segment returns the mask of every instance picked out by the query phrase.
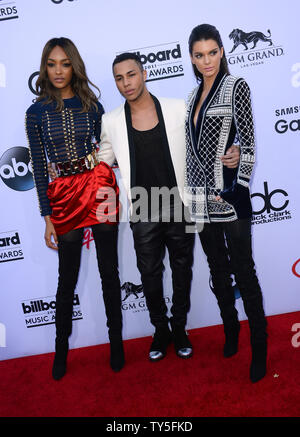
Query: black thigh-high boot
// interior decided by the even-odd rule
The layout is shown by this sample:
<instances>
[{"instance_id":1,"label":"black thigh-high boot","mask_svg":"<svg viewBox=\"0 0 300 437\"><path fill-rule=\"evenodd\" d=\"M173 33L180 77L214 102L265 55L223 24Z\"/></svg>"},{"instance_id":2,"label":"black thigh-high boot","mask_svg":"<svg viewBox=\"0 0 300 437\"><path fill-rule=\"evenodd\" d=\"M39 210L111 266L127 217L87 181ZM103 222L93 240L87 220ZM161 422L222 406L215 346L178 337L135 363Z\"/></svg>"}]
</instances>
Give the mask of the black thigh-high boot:
<instances>
[{"instance_id":1,"label":"black thigh-high boot","mask_svg":"<svg viewBox=\"0 0 300 437\"><path fill-rule=\"evenodd\" d=\"M169 319L167 315L168 309L164 298L163 287L163 271L164 269L163 260L165 253L165 228L162 222L138 222L136 223L131 223L131 228L133 232L134 244L137 260L137 266L140 273L146 302L149 312L150 320L155 329L148 356L151 362L155 362L164 358L172 338L171 332L169 328Z\"/></svg>"},{"instance_id":2,"label":"black thigh-high boot","mask_svg":"<svg viewBox=\"0 0 300 437\"><path fill-rule=\"evenodd\" d=\"M263 298L256 272L252 255L251 240L251 220L239 220L226 225L226 235L236 281L239 288L248 320L250 331L250 336L252 352L252 359L250 367L250 378L252 382L257 382L265 376L266 372L267 350L267 322L265 316L263 305Z\"/></svg>"},{"instance_id":3,"label":"black thigh-high boot","mask_svg":"<svg viewBox=\"0 0 300 437\"><path fill-rule=\"evenodd\" d=\"M93 234L96 248L98 265L101 279L104 303L107 320L108 333L110 342L110 364L112 369L116 372L120 371L124 367L125 361L122 334L122 320L121 297L121 290L118 267L118 225L113 225L101 223L92 227Z\"/></svg>"},{"instance_id":4,"label":"black thigh-high boot","mask_svg":"<svg viewBox=\"0 0 300 437\"><path fill-rule=\"evenodd\" d=\"M226 245L224 232L222 224L216 223L211 224L205 224L204 228L199 234L200 240L204 251L206 255L211 275L211 290L215 295L220 309L220 313L223 323L225 338L225 342L223 351L224 357L231 357L238 351L238 340L240 328L238 313L235 307L235 297L234 290L232 285L231 270L228 254L228 250Z\"/></svg>"},{"instance_id":5,"label":"black thigh-high boot","mask_svg":"<svg viewBox=\"0 0 300 437\"><path fill-rule=\"evenodd\" d=\"M59 265L59 270L58 287L56 297L56 323L55 356L53 365L52 374L54 379L58 380L62 378L66 371L66 364L69 345L68 344L68 339L72 331L72 317L74 292L77 282L80 264L82 241L82 229L72 231L59 237L58 249Z\"/></svg>"}]
</instances>

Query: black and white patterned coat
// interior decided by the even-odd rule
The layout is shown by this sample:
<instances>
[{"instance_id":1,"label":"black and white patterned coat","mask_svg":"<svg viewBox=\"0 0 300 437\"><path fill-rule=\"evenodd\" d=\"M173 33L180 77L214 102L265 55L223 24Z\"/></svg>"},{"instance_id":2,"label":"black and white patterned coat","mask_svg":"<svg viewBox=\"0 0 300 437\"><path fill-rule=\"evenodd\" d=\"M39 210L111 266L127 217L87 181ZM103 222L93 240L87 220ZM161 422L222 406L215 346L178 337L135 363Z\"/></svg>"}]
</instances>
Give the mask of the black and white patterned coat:
<instances>
[{"instance_id":1,"label":"black and white patterned coat","mask_svg":"<svg viewBox=\"0 0 300 437\"><path fill-rule=\"evenodd\" d=\"M211 89L200 110L196 127L193 121L195 110L200 98L202 90L201 83L191 94L187 103L186 132L185 198L188 204L192 219L197 222L222 222L251 217L252 212L249 189L249 183L255 159L255 145L253 119L249 86L244 79L225 74L224 76L219 73ZM237 169L229 169L222 164L221 158L238 137L240 148L240 162ZM219 195L223 198L222 202L214 200Z\"/></svg>"}]
</instances>

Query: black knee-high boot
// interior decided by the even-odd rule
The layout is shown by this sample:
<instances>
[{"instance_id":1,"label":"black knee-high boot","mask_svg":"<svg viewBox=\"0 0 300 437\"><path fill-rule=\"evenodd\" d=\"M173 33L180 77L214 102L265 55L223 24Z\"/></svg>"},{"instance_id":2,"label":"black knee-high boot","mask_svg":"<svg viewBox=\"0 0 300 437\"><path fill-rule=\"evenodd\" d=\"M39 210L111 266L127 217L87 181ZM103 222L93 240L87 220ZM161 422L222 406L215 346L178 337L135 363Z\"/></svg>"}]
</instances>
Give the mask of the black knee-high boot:
<instances>
[{"instance_id":1,"label":"black knee-high boot","mask_svg":"<svg viewBox=\"0 0 300 437\"><path fill-rule=\"evenodd\" d=\"M248 262L248 265L243 264L237 265L236 280L240 290L243 301L245 312L247 316L250 330L250 338L252 353L252 359L250 367L250 378L252 382L256 382L263 378L266 373L267 351L267 323L263 307L263 299L261 290L255 270L254 266L254 262Z\"/></svg>"},{"instance_id":2,"label":"black knee-high boot","mask_svg":"<svg viewBox=\"0 0 300 437\"><path fill-rule=\"evenodd\" d=\"M238 352L238 342L240 327L238 316L238 313L235 307L235 297L231 275L229 269L226 273L225 267L223 273L221 276L219 272L215 272L214 269L211 269L212 274L210 284L210 288L215 295L220 309L220 315L222 319L225 337L223 352L224 357L229 358Z\"/></svg>"},{"instance_id":3,"label":"black knee-high boot","mask_svg":"<svg viewBox=\"0 0 300 437\"><path fill-rule=\"evenodd\" d=\"M92 227L95 243L99 270L101 279L104 303L107 320L108 333L110 342L110 364L112 369L116 372L120 371L124 367L125 361L122 334L122 321L121 298L121 289L118 268L118 254L117 249L118 233L118 229L117 225L100 224Z\"/></svg>"},{"instance_id":4,"label":"black knee-high boot","mask_svg":"<svg viewBox=\"0 0 300 437\"><path fill-rule=\"evenodd\" d=\"M261 289L255 272L254 265L240 266L238 274L236 276L237 282L240 289L246 315L247 315L250 331L250 340L252 352L252 358L250 368L250 378L252 382L256 382L263 378L266 374L267 356L267 323L263 307L263 299Z\"/></svg>"},{"instance_id":5,"label":"black knee-high boot","mask_svg":"<svg viewBox=\"0 0 300 437\"><path fill-rule=\"evenodd\" d=\"M108 332L110 344L110 365L112 369L116 372L120 371L123 367L125 363L124 350L123 346L122 331L121 297L120 284L119 285L113 281L115 284L107 289L107 282L104 286L102 281L103 292L103 296L107 321Z\"/></svg>"},{"instance_id":6,"label":"black knee-high boot","mask_svg":"<svg viewBox=\"0 0 300 437\"><path fill-rule=\"evenodd\" d=\"M252 354L252 358L250 368L250 378L253 383L257 382L265 376L267 364L267 324L263 308L262 296L259 288L256 296L248 297L244 298L244 306L246 314L247 314L250 331L250 338Z\"/></svg>"},{"instance_id":7,"label":"black knee-high boot","mask_svg":"<svg viewBox=\"0 0 300 437\"><path fill-rule=\"evenodd\" d=\"M74 292L77 282L80 263L81 251L81 240L73 242L60 240L59 243L58 253L59 257L59 273L58 286L56 298L56 328L55 351L55 356L52 371L53 378L57 380L61 379L64 375L66 371L66 366L68 350L69 348L68 339L72 331L72 317Z\"/></svg>"},{"instance_id":8,"label":"black knee-high boot","mask_svg":"<svg viewBox=\"0 0 300 437\"><path fill-rule=\"evenodd\" d=\"M225 357L230 357L236 353L238 349L238 341L240 326L237 311L235 307L235 296L232 284L232 268L229 257L228 248L225 239L223 225L218 223L205 224L203 231L199 235L203 249L207 257L211 275L210 288L215 295L220 309L220 314L223 322L225 338L223 353Z\"/></svg>"},{"instance_id":9,"label":"black knee-high boot","mask_svg":"<svg viewBox=\"0 0 300 437\"><path fill-rule=\"evenodd\" d=\"M252 254L251 239L251 219L242 219L226 225L226 235L229 252L236 281L239 288L248 320L250 331L250 336L252 352L252 359L250 367L250 378L252 382L256 382L263 378L266 374L267 352L267 323L264 312L262 292L259 283L256 273L255 266Z\"/></svg>"},{"instance_id":10,"label":"black knee-high boot","mask_svg":"<svg viewBox=\"0 0 300 437\"><path fill-rule=\"evenodd\" d=\"M223 352L224 357L228 358L232 356L237 353L238 349L238 342L240 327L240 325L238 317L238 313L235 307L235 300L234 291L232 286L229 282L226 288L226 284L223 284L223 289L218 288L212 289L217 299L220 310L220 314L222 319L225 337L225 341L224 345Z\"/></svg>"}]
</instances>

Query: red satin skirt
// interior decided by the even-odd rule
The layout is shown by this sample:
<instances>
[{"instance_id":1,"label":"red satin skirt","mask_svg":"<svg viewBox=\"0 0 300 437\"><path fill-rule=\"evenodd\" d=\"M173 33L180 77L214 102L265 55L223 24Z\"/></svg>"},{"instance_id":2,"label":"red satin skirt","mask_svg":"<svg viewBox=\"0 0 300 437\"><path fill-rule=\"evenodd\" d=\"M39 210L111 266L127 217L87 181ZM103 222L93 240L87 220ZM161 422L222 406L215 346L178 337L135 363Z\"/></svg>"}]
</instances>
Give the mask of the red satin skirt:
<instances>
[{"instance_id":1,"label":"red satin skirt","mask_svg":"<svg viewBox=\"0 0 300 437\"><path fill-rule=\"evenodd\" d=\"M117 184L115 174L109 165L102 161L93 169L73 175L63 177L59 177L49 184L47 194L50 201L50 205L52 209L51 220L58 235L62 235L74 229L91 226L100 223L104 223L116 225L119 219L119 188Z\"/></svg>"}]
</instances>

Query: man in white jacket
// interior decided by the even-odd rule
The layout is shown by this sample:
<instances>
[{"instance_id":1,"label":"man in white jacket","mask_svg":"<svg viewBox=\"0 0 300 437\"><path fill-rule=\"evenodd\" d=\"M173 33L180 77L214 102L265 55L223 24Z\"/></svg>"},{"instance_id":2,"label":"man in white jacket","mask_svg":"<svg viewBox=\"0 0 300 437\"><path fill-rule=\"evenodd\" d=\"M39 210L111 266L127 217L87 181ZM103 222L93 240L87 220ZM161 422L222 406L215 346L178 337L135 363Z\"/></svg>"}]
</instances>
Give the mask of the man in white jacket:
<instances>
[{"instance_id":1,"label":"man in white jacket","mask_svg":"<svg viewBox=\"0 0 300 437\"><path fill-rule=\"evenodd\" d=\"M190 303L194 240L194 233L186 231L189 223L187 209L184 205L185 124L186 108L184 100L163 98L158 99L149 93L145 83L146 73L138 56L132 53L124 53L116 57L113 63L113 73L118 90L125 99L125 104L102 116L101 140L99 158L112 165L116 158L120 171L122 182L125 187L130 204L130 224L133 234L138 269L140 273L151 322L155 328L154 338L150 347L149 357L150 361L157 361L165 357L169 343L173 340L177 355L182 358L192 357L193 350L185 330ZM163 290L163 263L166 249L168 250L172 275L173 292L171 312L173 316L168 320ZM228 166L236 165L240 156L237 152L226 157ZM158 202L158 193L163 193L161 203Z\"/></svg>"},{"instance_id":2,"label":"man in white jacket","mask_svg":"<svg viewBox=\"0 0 300 437\"><path fill-rule=\"evenodd\" d=\"M192 274L194 239L194 233L186 232L187 221L184 216L186 212L183 202L185 147L185 138L184 127L186 110L184 101L177 99L158 99L150 94L145 84L147 74L136 54L128 53L117 56L113 64L113 72L117 87L126 100L125 104L102 116L101 140L99 158L110 164L116 159L120 170L120 174L129 199L131 212L130 223L132 229L137 261L151 322L155 328L154 338L150 348L149 357L151 361L158 361L164 357L169 343L173 340L177 355L183 358L192 357L192 346L186 334L185 327L190 306L190 293ZM173 294L170 321L167 316L167 309L163 292L163 260L167 247L172 272ZM162 196L162 204L157 203L159 189ZM136 196L138 190L140 197Z\"/></svg>"}]
</instances>

